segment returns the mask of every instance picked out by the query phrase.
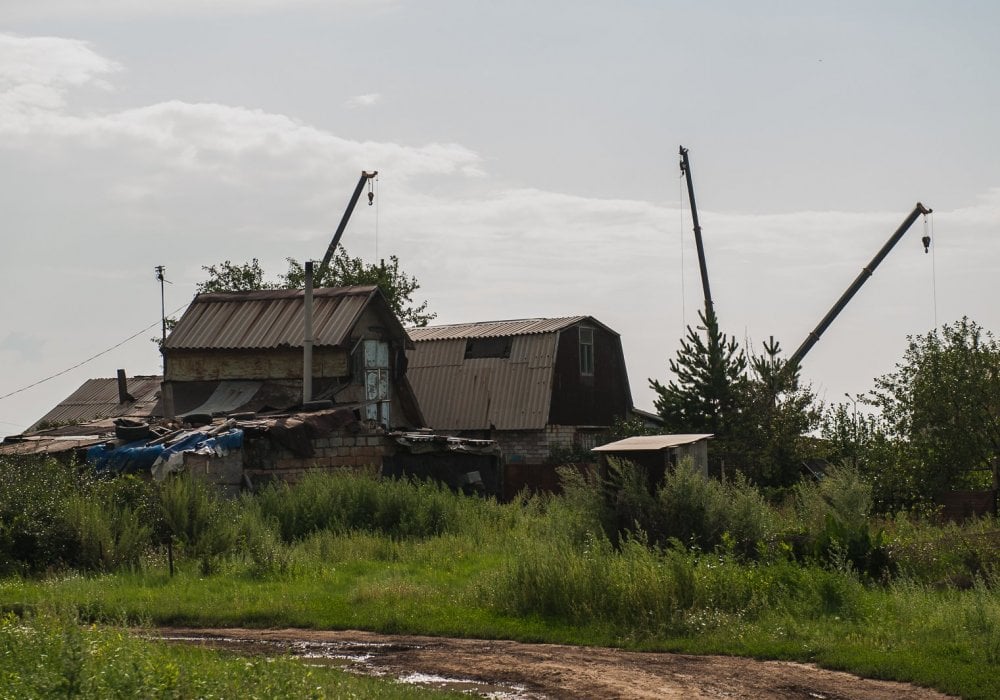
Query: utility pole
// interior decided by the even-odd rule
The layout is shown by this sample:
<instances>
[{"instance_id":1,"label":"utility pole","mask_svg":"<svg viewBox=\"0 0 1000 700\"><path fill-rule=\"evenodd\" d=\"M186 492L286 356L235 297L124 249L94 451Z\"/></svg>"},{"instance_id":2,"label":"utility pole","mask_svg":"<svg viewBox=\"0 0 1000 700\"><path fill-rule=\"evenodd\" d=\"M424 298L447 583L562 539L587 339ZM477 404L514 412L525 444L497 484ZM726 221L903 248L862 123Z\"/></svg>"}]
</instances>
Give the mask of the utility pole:
<instances>
[{"instance_id":1,"label":"utility pole","mask_svg":"<svg viewBox=\"0 0 1000 700\"><path fill-rule=\"evenodd\" d=\"M155 266L156 278L160 282L161 300L161 343L160 348L162 354L165 343L166 331L165 300L164 284L168 281L165 280L165 266L161 265Z\"/></svg>"}]
</instances>

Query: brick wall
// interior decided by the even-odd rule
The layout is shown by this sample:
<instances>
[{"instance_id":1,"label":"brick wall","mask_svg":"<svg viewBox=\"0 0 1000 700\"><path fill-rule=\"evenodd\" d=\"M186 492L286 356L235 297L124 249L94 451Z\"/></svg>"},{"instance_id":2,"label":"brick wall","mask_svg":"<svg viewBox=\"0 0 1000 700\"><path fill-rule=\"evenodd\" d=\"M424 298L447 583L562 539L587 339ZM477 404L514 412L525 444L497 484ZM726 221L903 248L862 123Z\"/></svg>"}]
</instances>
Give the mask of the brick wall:
<instances>
[{"instance_id":1,"label":"brick wall","mask_svg":"<svg viewBox=\"0 0 1000 700\"><path fill-rule=\"evenodd\" d=\"M383 433L354 433L344 432L310 440L315 454L310 457L300 457L264 438L252 438L244 441L243 456L243 467L253 482L275 479L292 482L299 480L305 472L316 469L329 471L346 468L357 469L368 467L380 468L383 457L395 454L395 443Z\"/></svg>"}]
</instances>

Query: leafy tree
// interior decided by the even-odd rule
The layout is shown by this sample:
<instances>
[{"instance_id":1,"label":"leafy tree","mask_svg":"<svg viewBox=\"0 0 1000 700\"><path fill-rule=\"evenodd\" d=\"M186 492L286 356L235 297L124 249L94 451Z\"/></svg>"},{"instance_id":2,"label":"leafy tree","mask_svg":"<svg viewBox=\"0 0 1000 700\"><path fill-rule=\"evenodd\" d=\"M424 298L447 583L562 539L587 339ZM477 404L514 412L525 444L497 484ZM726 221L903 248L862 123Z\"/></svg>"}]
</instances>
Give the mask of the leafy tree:
<instances>
[{"instance_id":1,"label":"leafy tree","mask_svg":"<svg viewBox=\"0 0 1000 700\"><path fill-rule=\"evenodd\" d=\"M816 452L814 441L805 435L819 425L821 413L816 406L815 397L810 388L800 386L798 369L781 358L780 344L772 337L763 344L764 353L750 357L747 379L741 383L729 447L734 452L729 461L759 483L776 486L788 486L798 480L802 461Z\"/></svg>"},{"instance_id":2,"label":"leafy tree","mask_svg":"<svg viewBox=\"0 0 1000 700\"><path fill-rule=\"evenodd\" d=\"M343 248L338 248L337 252L320 278L314 280L314 287L334 287L354 285L377 285L386 297L393 310L404 325L422 327L437 316L427 311L428 301L417 304L413 300L413 295L420 287L416 278L400 270L398 256L391 255L387 264L384 258L377 264L367 264L359 257L350 257ZM281 278L280 287L297 288L304 286L305 275L303 264L291 258L287 258L288 270Z\"/></svg>"},{"instance_id":3,"label":"leafy tree","mask_svg":"<svg viewBox=\"0 0 1000 700\"><path fill-rule=\"evenodd\" d=\"M950 489L984 487L990 484L990 471L1000 452L1000 345L991 333L964 316L960 321L922 335L910 336L903 358L894 371L876 380L876 386L866 400L881 411L888 436L898 442L914 472L914 484L924 495L937 496Z\"/></svg>"},{"instance_id":4,"label":"leafy tree","mask_svg":"<svg viewBox=\"0 0 1000 700\"><path fill-rule=\"evenodd\" d=\"M209 275L208 279L196 285L196 291L200 293L241 291L271 289L278 288L278 284L264 281L264 273L257 258L253 258L249 263L235 264L228 260L218 264L202 267Z\"/></svg>"},{"instance_id":5,"label":"leafy tree","mask_svg":"<svg viewBox=\"0 0 1000 700\"><path fill-rule=\"evenodd\" d=\"M904 510L924 509L932 505L932 499L924 491L921 478L910 455L910 443L896 440L891 436L886 422L881 415L858 412L855 407L845 402L828 407L822 416L820 433L827 451L825 457L831 461L849 465L865 477L872 487L873 511L880 513L892 513Z\"/></svg>"},{"instance_id":6,"label":"leafy tree","mask_svg":"<svg viewBox=\"0 0 1000 700\"><path fill-rule=\"evenodd\" d=\"M699 317L705 330L705 338L694 328L688 325L686 338L682 340L676 358L669 361L669 368L675 377L666 386L654 379L650 379L650 387L659 394L653 405L664 419L667 432L705 432L724 435L729 431L731 420L737 409L739 393L745 380L747 361L744 353L736 341L720 331L715 314L710 311L706 314L699 311Z\"/></svg>"},{"instance_id":7,"label":"leafy tree","mask_svg":"<svg viewBox=\"0 0 1000 700\"><path fill-rule=\"evenodd\" d=\"M369 264L359 257L350 257L343 248L339 248L327 269L314 282L314 287L337 287L355 285L377 285L385 296L394 312L404 325L415 326L425 326L437 315L427 311L428 302L415 303L413 296L420 286L415 277L407 274L400 269L399 260L395 255L389 257L388 263L383 259L377 264ZM208 274L208 279L196 285L198 293L288 288L303 288L305 279L304 265L295 259L287 258L288 270L275 281L267 281L257 258L245 263L235 264L228 260L216 265L202 266Z\"/></svg>"}]
</instances>

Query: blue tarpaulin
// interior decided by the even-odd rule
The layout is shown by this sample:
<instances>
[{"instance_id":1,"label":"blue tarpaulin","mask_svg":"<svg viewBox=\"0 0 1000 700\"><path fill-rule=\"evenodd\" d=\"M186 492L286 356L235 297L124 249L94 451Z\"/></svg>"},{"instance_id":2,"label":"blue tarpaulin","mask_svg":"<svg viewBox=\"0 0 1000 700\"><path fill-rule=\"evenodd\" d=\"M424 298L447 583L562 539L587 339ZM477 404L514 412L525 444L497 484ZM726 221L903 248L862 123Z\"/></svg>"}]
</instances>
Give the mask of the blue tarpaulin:
<instances>
[{"instance_id":1,"label":"blue tarpaulin","mask_svg":"<svg viewBox=\"0 0 1000 700\"><path fill-rule=\"evenodd\" d=\"M148 471L164 449L163 445L147 446L147 439L124 444L116 448L110 448L105 444L98 445L88 449L86 453L86 461L93 465L97 472L110 471L116 473L132 473Z\"/></svg>"}]
</instances>

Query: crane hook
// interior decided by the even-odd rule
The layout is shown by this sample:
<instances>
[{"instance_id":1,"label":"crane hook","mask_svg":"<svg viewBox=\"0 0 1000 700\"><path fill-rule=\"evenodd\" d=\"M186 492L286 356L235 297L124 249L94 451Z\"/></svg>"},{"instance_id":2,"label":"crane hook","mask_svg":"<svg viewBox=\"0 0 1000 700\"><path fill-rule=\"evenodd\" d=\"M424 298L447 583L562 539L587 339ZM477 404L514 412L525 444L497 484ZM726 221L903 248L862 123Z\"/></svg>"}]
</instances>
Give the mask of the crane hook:
<instances>
[{"instance_id":1,"label":"crane hook","mask_svg":"<svg viewBox=\"0 0 1000 700\"><path fill-rule=\"evenodd\" d=\"M925 249L925 254L929 252L929 246L931 242L931 239L929 235L925 234L921 240L923 245Z\"/></svg>"}]
</instances>

